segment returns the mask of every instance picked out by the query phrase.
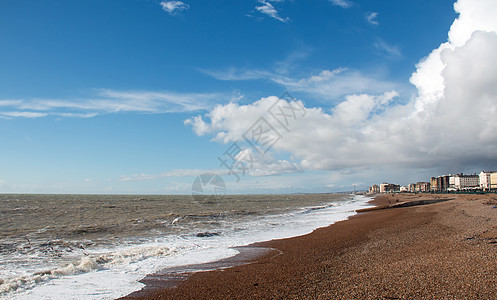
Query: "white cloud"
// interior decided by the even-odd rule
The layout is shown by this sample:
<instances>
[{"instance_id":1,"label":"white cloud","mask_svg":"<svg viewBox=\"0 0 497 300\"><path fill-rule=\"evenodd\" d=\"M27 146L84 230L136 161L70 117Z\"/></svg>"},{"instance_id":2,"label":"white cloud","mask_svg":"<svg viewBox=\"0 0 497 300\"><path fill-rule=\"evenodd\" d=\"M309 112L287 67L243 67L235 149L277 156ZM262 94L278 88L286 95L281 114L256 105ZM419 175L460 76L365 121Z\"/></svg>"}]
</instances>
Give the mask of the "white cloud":
<instances>
[{"instance_id":1,"label":"white cloud","mask_svg":"<svg viewBox=\"0 0 497 300\"><path fill-rule=\"evenodd\" d=\"M339 6L343 8L348 8L352 6L353 2L346 0L330 0L330 2L334 5Z\"/></svg>"},{"instance_id":2,"label":"white cloud","mask_svg":"<svg viewBox=\"0 0 497 300\"><path fill-rule=\"evenodd\" d=\"M272 104L277 101L277 97L270 97L266 98L263 98L249 105L240 105L236 103L231 103L224 105L218 105L204 116L211 121L207 124L201 116L198 116L185 121L185 125L191 125L197 135L202 136L208 134L215 134L214 140L224 143L239 141L243 140L242 136L260 117L265 115ZM243 118L239 118L242 114Z\"/></svg>"},{"instance_id":3,"label":"white cloud","mask_svg":"<svg viewBox=\"0 0 497 300\"><path fill-rule=\"evenodd\" d=\"M258 1L261 5L255 7L257 11L258 11L271 17L282 22L285 22L289 21L289 17L284 18L280 17L279 14L278 10L271 4L271 0L260 0ZM272 2L283 2L281 1L277 1L273 0Z\"/></svg>"},{"instance_id":4,"label":"white cloud","mask_svg":"<svg viewBox=\"0 0 497 300\"><path fill-rule=\"evenodd\" d=\"M378 15L378 13L376 12L368 12L367 14L366 12L365 18L367 22L373 25L379 25L379 23L377 19Z\"/></svg>"},{"instance_id":5,"label":"white cloud","mask_svg":"<svg viewBox=\"0 0 497 300\"><path fill-rule=\"evenodd\" d=\"M162 9L172 15L174 15L182 11L189 9L189 5L181 1L163 1L159 4L162 6Z\"/></svg>"},{"instance_id":6,"label":"white cloud","mask_svg":"<svg viewBox=\"0 0 497 300\"><path fill-rule=\"evenodd\" d=\"M386 90L390 90L400 88L398 84L381 79L381 74L364 74L357 70L342 68L338 68L331 70L322 70L317 73L309 75L305 77L291 77L279 73L261 70L238 70L233 68L226 71L202 71L206 74L220 80L236 81L239 80L258 80L260 79L269 80L286 88L287 90L297 92L303 92L319 99L331 100L335 101L348 94L359 93L379 93Z\"/></svg>"},{"instance_id":7,"label":"white cloud","mask_svg":"<svg viewBox=\"0 0 497 300\"><path fill-rule=\"evenodd\" d=\"M162 178L173 177L195 177L203 174L210 173L221 175L226 175L229 171L225 169L179 169L168 172L166 172L159 174L137 174L130 176L124 176L126 175L121 176L120 181L127 182L142 181L153 180Z\"/></svg>"},{"instance_id":8,"label":"white cloud","mask_svg":"<svg viewBox=\"0 0 497 300\"><path fill-rule=\"evenodd\" d=\"M98 115L98 113L54 113L51 115L57 116L69 118L90 118L94 117Z\"/></svg>"},{"instance_id":9,"label":"white cloud","mask_svg":"<svg viewBox=\"0 0 497 300\"><path fill-rule=\"evenodd\" d=\"M257 161L254 166L249 169L249 174L252 176L270 176L286 174L293 173L302 172L301 168L299 164L285 160L279 160L275 159L273 160L261 161Z\"/></svg>"},{"instance_id":10,"label":"white cloud","mask_svg":"<svg viewBox=\"0 0 497 300\"><path fill-rule=\"evenodd\" d=\"M215 103L232 101L235 98L239 99L240 95L233 95L218 93L186 93L143 91L120 91L104 89L102 90L96 90L93 98L63 100L59 99L38 99L40 98L17 100L0 100L0 117L10 118L19 117L35 118L49 116L71 117L78 118L88 118L104 114L129 112L144 113L167 113L184 112L204 110L210 108Z\"/></svg>"},{"instance_id":11,"label":"white cloud","mask_svg":"<svg viewBox=\"0 0 497 300\"><path fill-rule=\"evenodd\" d=\"M333 115L339 122L347 127L354 126L364 121L367 121L372 112L386 106L388 104L393 100L393 98L398 96L398 92L392 91L376 97L365 94L347 96L346 101L342 102L334 108Z\"/></svg>"},{"instance_id":12,"label":"white cloud","mask_svg":"<svg viewBox=\"0 0 497 300\"><path fill-rule=\"evenodd\" d=\"M455 46L463 46L471 37L474 31L479 30L496 32L497 28L497 19L495 16L497 5L496 1L486 0L477 1L469 0L459 0L454 5L455 11L459 13L459 17L455 20L450 29L449 34L449 42Z\"/></svg>"},{"instance_id":13,"label":"white cloud","mask_svg":"<svg viewBox=\"0 0 497 300\"><path fill-rule=\"evenodd\" d=\"M289 153L305 170L338 170L368 166L380 168L403 167L415 168L478 167L493 168L497 163L497 123L495 119L497 112L497 20L493 16L497 10L497 1L475 1L459 0L455 6L460 15L451 28L448 41L432 52L429 57L421 61L411 79L418 89L418 96L403 105L395 103L396 92L357 93L345 96L345 100L328 112L321 108L307 107L306 117L295 120L291 129L272 149L278 153ZM268 96L248 105L229 104L217 106L206 115L189 121L196 133L213 135L215 141L225 143L241 140L243 134L258 117L267 115L267 110L276 98ZM316 75L297 80L280 77L273 80L286 81L286 85L303 90L326 91L326 87L348 72L340 69L333 71L324 71ZM335 86L329 92L340 90Z\"/></svg>"},{"instance_id":14,"label":"white cloud","mask_svg":"<svg viewBox=\"0 0 497 300\"><path fill-rule=\"evenodd\" d=\"M11 111L7 112L0 112L0 115L7 117L13 117L32 118L38 118L47 116L47 114L46 113L34 112L14 111Z\"/></svg>"},{"instance_id":15,"label":"white cloud","mask_svg":"<svg viewBox=\"0 0 497 300\"><path fill-rule=\"evenodd\" d=\"M310 51L311 50L305 49L304 50L296 51L292 53L282 60L275 63L275 70L280 74L287 74L296 67L296 63L301 60L305 59L308 55Z\"/></svg>"},{"instance_id":16,"label":"white cloud","mask_svg":"<svg viewBox=\"0 0 497 300\"><path fill-rule=\"evenodd\" d=\"M255 156L250 148L245 148L237 154L238 159L246 154L253 155L253 161L246 165L246 170L233 168L233 172L237 173L240 177L248 175L260 177L261 176L271 176L284 174L301 172L301 167L296 163L286 160L276 159L270 155L266 155L265 157ZM220 169L180 169L158 174L137 174L129 176L123 175L118 181L125 182L136 182L153 180L165 178L195 177L208 173L235 178L230 169L224 166L219 161ZM223 156L221 152L219 156Z\"/></svg>"},{"instance_id":17,"label":"white cloud","mask_svg":"<svg viewBox=\"0 0 497 300\"><path fill-rule=\"evenodd\" d=\"M344 95L360 93L371 93L376 94L388 90L395 89L403 93L408 92L413 89L410 85L386 80L383 70L371 71L367 73L352 69L341 67L333 69L324 69L306 73L301 71L300 65L297 61L305 58L309 50L306 51L294 52L284 59L275 63L272 69L245 69L232 67L225 70L212 70L200 69L201 72L216 79L226 81L259 80L267 80L280 85L291 92L302 92L318 100L332 101L343 100ZM386 55L401 55L400 50L383 42L384 46L392 53L388 54L384 48L380 50Z\"/></svg>"},{"instance_id":18,"label":"white cloud","mask_svg":"<svg viewBox=\"0 0 497 300\"><path fill-rule=\"evenodd\" d=\"M291 91L304 92L320 99L335 100L341 99L345 95L359 93L378 93L382 91L394 89L397 85L391 82L380 80L381 76L366 75L357 70L352 70L344 68L338 68L333 70L323 70L317 74L302 78L296 79L285 77L275 78L274 81L284 86Z\"/></svg>"},{"instance_id":19,"label":"white cloud","mask_svg":"<svg viewBox=\"0 0 497 300\"><path fill-rule=\"evenodd\" d=\"M307 108L307 114L304 118L296 120L290 131L285 133L285 137L272 147L279 152L288 152L294 157L300 160L302 167L313 170L322 169L330 169L359 166L366 163L365 159L348 161L343 158L356 152L361 153L366 150L362 147L356 147L358 142L368 135L361 131L369 125L376 112L380 111L398 95L394 92L389 92L378 96L362 95L354 95L348 96L346 101L338 105L332 113L327 113L320 108ZM205 116L207 122L202 118L196 118L192 121L187 121L198 135L213 134L214 140L223 143L238 142L243 141L243 135L260 116L266 115L269 108L276 101L278 97L267 97L248 105L240 105L231 103L223 106L218 106ZM272 125L280 132L286 132L277 124Z\"/></svg>"},{"instance_id":20,"label":"white cloud","mask_svg":"<svg viewBox=\"0 0 497 300\"><path fill-rule=\"evenodd\" d=\"M375 47L379 50L385 53L386 53L387 56L392 57L401 57L402 55L401 51L398 46L388 44L388 43L381 39L378 39L374 44Z\"/></svg>"},{"instance_id":21,"label":"white cloud","mask_svg":"<svg viewBox=\"0 0 497 300\"><path fill-rule=\"evenodd\" d=\"M201 69L200 71L214 78L219 80L232 81L246 80L269 79L274 78L278 76L278 75L269 71L259 70L240 70L236 68L231 68L224 71L219 71L205 70Z\"/></svg>"},{"instance_id":22,"label":"white cloud","mask_svg":"<svg viewBox=\"0 0 497 300\"><path fill-rule=\"evenodd\" d=\"M462 47L471 37L474 32L478 30L492 32L497 32L497 18L495 18L495 13L497 9L497 2L488 0L482 1L460 0L453 5L455 9L460 15L453 23L448 34L449 38L448 41L442 44L438 48L434 50L418 64L416 72L412 75L410 80L418 89L420 96L416 104L418 112L428 105L436 102L443 97L445 88L444 77L442 73L446 67L446 63L442 59L442 53L453 50L457 47Z\"/></svg>"},{"instance_id":23,"label":"white cloud","mask_svg":"<svg viewBox=\"0 0 497 300\"><path fill-rule=\"evenodd\" d=\"M14 106L18 105L22 103L22 100L0 100L0 107L3 106Z\"/></svg>"}]
</instances>

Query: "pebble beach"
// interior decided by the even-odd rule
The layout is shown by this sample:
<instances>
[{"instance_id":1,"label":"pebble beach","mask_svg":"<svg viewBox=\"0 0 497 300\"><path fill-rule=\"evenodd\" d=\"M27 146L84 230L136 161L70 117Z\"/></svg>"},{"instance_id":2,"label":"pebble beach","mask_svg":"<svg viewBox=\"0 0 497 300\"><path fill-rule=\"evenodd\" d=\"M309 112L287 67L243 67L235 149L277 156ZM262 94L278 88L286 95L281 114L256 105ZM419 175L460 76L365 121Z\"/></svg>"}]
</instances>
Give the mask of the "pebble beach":
<instances>
[{"instance_id":1,"label":"pebble beach","mask_svg":"<svg viewBox=\"0 0 497 300\"><path fill-rule=\"evenodd\" d=\"M269 249L265 254L246 264L224 269L183 275L184 280L163 287L129 295L125 299L432 299L497 299L497 194L473 195L390 194L377 196L372 202L378 209L360 213L348 219L299 237L270 241L253 245ZM403 207L395 204L423 200L448 200L432 204Z\"/></svg>"}]
</instances>

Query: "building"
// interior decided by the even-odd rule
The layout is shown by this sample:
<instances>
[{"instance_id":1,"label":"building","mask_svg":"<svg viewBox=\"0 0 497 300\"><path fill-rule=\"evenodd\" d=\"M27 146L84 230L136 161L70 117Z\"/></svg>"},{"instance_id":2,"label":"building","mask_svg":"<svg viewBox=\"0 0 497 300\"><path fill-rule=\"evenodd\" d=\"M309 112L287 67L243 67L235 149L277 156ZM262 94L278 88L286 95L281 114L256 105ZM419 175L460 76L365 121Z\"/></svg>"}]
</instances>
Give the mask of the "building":
<instances>
[{"instance_id":1,"label":"building","mask_svg":"<svg viewBox=\"0 0 497 300\"><path fill-rule=\"evenodd\" d=\"M497 189L497 172L493 172L495 173L491 173L490 178L490 188L493 189Z\"/></svg>"},{"instance_id":2,"label":"building","mask_svg":"<svg viewBox=\"0 0 497 300\"><path fill-rule=\"evenodd\" d=\"M379 186L375 184L376 185L373 185L369 188L368 193L371 194L375 194L380 192L380 190Z\"/></svg>"},{"instance_id":3,"label":"building","mask_svg":"<svg viewBox=\"0 0 497 300\"><path fill-rule=\"evenodd\" d=\"M428 182L417 182L415 186L415 191L418 192L429 192L430 190L430 183Z\"/></svg>"},{"instance_id":4,"label":"building","mask_svg":"<svg viewBox=\"0 0 497 300\"><path fill-rule=\"evenodd\" d=\"M479 181L479 176L475 174L473 175L465 175L461 174L455 175L454 178L454 188L457 190L461 190L478 188L480 186Z\"/></svg>"},{"instance_id":5,"label":"building","mask_svg":"<svg viewBox=\"0 0 497 300\"><path fill-rule=\"evenodd\" d=\"M407 186L401 186L400 189L401 194L402 193L409 192L409 190Z\"/></svg>"},{"instance_id":6,"label":"building","mask_svg":"<svg viewBox=\"0 0 497 300\"><path fill-rule=\"evenodd\" d=\"M437 178L435 177L431 177L430 182L430 190L435 192L439 191L438 182Z\"/></svg>"},{"instance_id":7,"label":"building","mask_svg":"<svg viewBox=\"0 0 497 300\"><path fill-rule=\"evenodd\" d=\"M452 176L454 175L443 175L436 177L432 177L430 181L430 190L434 192L442 192L447 190L450 186L450 178L453 177L452 182L452 188L454 187L455 181L455 177Z\"/></svg>"},{"instance_id":8,"label":"building","mask_svg":"<svg viewBox=\"0 0 497 300\"><path fill-rule=\"evenodd\" d=\"M449 180L451 176L452 175L443 175L438 177L437 178L437 187L439 191L446 191L449 187Z\"/></svg>"},{"instance_id":9,"label":"building","mask_svg":"<svg viewBox=\"0 0 497 300\"><path fill-rule=\"evenodd\" d=\"M456 189L455 184L455 180L456 180L455 178L459 175L449 175L449 183L447 189Z\"/></svg>"},{"instance_id":10,"label":"building","mask_svg":"<svg viewBox=\"0 0 497 300\"><path fill-rule=\"evenodd\" d=\"M481 172L479 175L479 185L481 189L486 190L490 190L491 186L491 174L496 172L494 171L488 172L482 171Z\"/></svg>"},{"instance_id":11,"label":"building","mask_svg":"<svg viewBox=\"0 0 497 300\"><path fill-rule=\"evenodd\" d=\"M400 185L393 184L389 183L383 183L381 184L380 185L380 193L386 193L399 192L400 190Z\"/></svg>"},{"instance_id":12,"label":"building","mask_svg":"<svg viewBox=\"0 0 497 300\"><path fill-rule=\"evenodd\" d=\"M416 193L421 192L430 192L430 188L431 186L430 182L419 182L415 183L412 183L407 186L408 191Z\"/></svg>"}]
</instances>

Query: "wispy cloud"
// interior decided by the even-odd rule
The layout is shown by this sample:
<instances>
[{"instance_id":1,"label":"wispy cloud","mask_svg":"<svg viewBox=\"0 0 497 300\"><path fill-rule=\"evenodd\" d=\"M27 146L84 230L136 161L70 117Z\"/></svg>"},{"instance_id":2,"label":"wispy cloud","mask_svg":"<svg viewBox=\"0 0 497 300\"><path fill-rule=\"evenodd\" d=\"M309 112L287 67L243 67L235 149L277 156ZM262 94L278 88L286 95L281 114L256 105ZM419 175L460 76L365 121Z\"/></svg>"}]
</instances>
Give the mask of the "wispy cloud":
<instances>
[{"instance_id":1,"label":"wispy cloud","mask_svg":"<svg viewBox=\"0 0 497 300\"><path fill-rule=\"evenodd\" d=\"M0 100L0 107L3 106L14 106L19 104L23 101L21 100Z\"/></svg>"},{"instance_id":2,"label":"wispy cloud","mask_svg":"<svg viewBox=\"0 0 497 300\"><path fill-rule=\"evenodd\" d=\"M275 19L285 23L285 22L289 21L289 17L283 18L279 15L279 14L278 10L270 3L271 0L260 0L258 1L261 5L255 7L258 12L265 14ZM274 0L271 2L282 2L281 0L275 1Z\"/></svg>"},{"instance_id":3,"label":"wispy cloud","mask_svg":"<svg viewBox=\"0 0 497 300\"><path fill-rule=\"evenodd\" d=\"M82 118L88 118L104 114L129 112L142 113L173 113L205 110L213 107L215 103L232 101L236 95L224 93L187 93L144 91L121 91L105 89L95 90L93 97L89 98L59 99L45 99L41 98L10 100L0 100L0 117L7 118L37 118L51 116Z\"/></svg>"},{"instance_id":4,"label":"wispy cloud","mask_svg":"<svg viewBox=\"0 0 497 300\"><path fill-rule=\"evenodd\" d=\"M11 111L9 112L0 112L0 116L1 115L5 117L13 117L32 118L38 118L47 116L47 114L45 113L36 112L16 111Z\"/></svg>"},{"instance_id":5,"label":"wispy cloud","mask_svg":"<svg viewBox=\"0 0 497 300\"><path fill-rule=\"evenodd\" d=\"M303 60L308 57L311 50L308 48L298 51L296 51L292 53L282 60L279 61L275 63L275 69L278 73L285 74L286 74L295 69L297 63Z\"/></svg>"},{"instance_id":6,"label":"wispy cloud","mask_svg":"<svg viewBox=\"0 0 497 300\"><path fill-rule=\"evenodd\" d=\"M223 169L179 169L157 174L137 174L129 176L123 175L119 180L123 182L132 182L153 180L162 178L173 177L195 177L203 174L210 173L221 175L228 175L229 170Z\"/></svg>"},{"instance_id":7,"label":"wispy cloud","mask_svg":"<svg viewBox=\"0 0 497 300\"><path fill-rule=\"evenodd\" d=\"M334 5L339 6L343 8L348 8L352 6L353 2L346 0L330 0L330 2Z\"/></svg>"},{"instance_id":8,"label":"wispy cloud","mask_svg":"<svg viewBox=\"0 0 497 300\"><path fill-rule=\"evenodd\" d=\"M332 69L320 69L307 71L303 71L301 60L305 59L311 50L307 50L292 53L288 56L267 69L248 69L232 67L222 70L217 70L199 69L199 71L218 80L229 81L235 81L256 80L269 81L279 85L291 92L302 92L312 97L316 100L325 100L334 102L338 100L343 100L343 97L350 94L365 93L370 93L377 94L387 90L396 90L404 93L413 88L406 84L402 84L386 79L383 70L371 71L367 73L359 70L343 67L339 67Z\"/></svg>"},{"instance_id":9,"label":"wispy cloud","mask_svg":"<svg viewBox=\"0 0 497 300\"><path fill-rule=\"evenodd\" d=\"M386 90L399 89L398 84L385 80L381 80L381 74L365 74L357 70L345 68L338 68L331 70L321 70L301 77L291 76L277 72L262 70L246 70L232 68L226 71L203 71L204 73L213 77L219 80L233 81L250 80L269 80L284 87L290 91L303 92L319 99L334 100L340 99L346 95L360 93L379 93Z\"/></svg>"},{"instance_id":10,"label":"wispy cloud","mask_svg":"<svg viewBox=\"0 0 497 300\"><path fill-rule=\"evenodd\" d=\"M378 13L376 12L367 12L365 16L366 21L371 24L374 25L379 25L379 23L377 19L378 15Z\"/></svg>"},{"instance_id":11,"label":"wispy cloud","mask_svg":"<svg viewBox=\"0 0 497 300\"><path fill-rule=\"evenodd\" d=\"M262 70L246 69L230 68L226 70L212 70L200 69L201 72L214 78L219 80L228 81L255 80L272 78L276 76L276 74L270 71Z\"/></svg>"},{"instance_id":12,"label":"wispy cloud","mask_svg":"<svg viewBox=\"0 0 497 300\"><path fill-rule=\"evenodd\" d=\"M187 10L191 7L187 4L181 1L163 1L159 4L162 6L162 9L172 15L175 15L182 11Z\"/></svg>"},{"instance_id":13,"label":"wispy cloud","mask_svg":"<svg viewBox=\"0 0 497 300\"><path fill-rule=\"evenodd\" d=\"M280 160L276 159L270 155L269 155L263 159L258 160L254 160L253 164L249 170L247 170L248 175L257 177L274 176L285 174L301 172L300 165L286 160ZM124 175L119 178L119 181L124 182L136 182L154 180L164 178L194 177L209 173L220 175L220 176L232 174L233 171L226 168L222 169L179 169L157 174L135 174L130 176ZM192 128L199 124L191 124ZM251 149L246 149L242 151L251 151Z\"/></svg>"},{"instance_id":14,"label":"wispy cloud","mask_svg":"<svg viewBox=\"0 0 497 300\"><path fill-rule=\"evenodd\" d=\"M381 39L378 39L374 44L375 47L383 53L390 57L401 57L402 55L402 53L398 46L392 45L388 43Z\"/></svg>"}]
</instances>

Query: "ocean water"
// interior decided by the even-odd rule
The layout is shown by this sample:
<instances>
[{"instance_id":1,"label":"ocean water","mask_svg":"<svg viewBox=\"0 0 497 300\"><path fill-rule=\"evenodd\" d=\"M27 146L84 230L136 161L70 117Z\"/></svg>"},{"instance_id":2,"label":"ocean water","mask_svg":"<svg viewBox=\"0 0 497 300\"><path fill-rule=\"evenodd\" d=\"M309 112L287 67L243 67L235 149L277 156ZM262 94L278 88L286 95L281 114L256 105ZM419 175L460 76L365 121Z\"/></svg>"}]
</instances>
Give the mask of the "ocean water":
<instances>
[{"instance_id":1,"label":"ocean water","mask_svg":"<svg viewBox=\"0 0 497 300\"><path fill-rule=\"evenodd\" d=\"M317 228L329 225L355 214L355 209L366 207L367 197L337 194L273 195L227 195L214 201L200 202L187 195L178 196L94 195L25 195L5 194L0 196L0 299L113 299L141 289L143 285L137 281L148 275L165 268L210 262L236 255L238 251L234 247L267 240L296 236L308 233Z\"/></svg>"}]
</instances>

